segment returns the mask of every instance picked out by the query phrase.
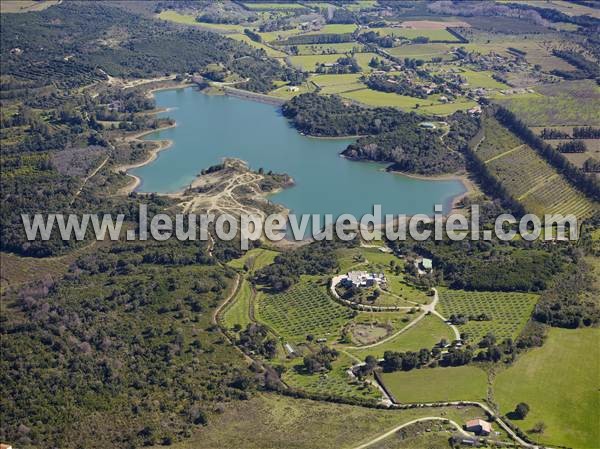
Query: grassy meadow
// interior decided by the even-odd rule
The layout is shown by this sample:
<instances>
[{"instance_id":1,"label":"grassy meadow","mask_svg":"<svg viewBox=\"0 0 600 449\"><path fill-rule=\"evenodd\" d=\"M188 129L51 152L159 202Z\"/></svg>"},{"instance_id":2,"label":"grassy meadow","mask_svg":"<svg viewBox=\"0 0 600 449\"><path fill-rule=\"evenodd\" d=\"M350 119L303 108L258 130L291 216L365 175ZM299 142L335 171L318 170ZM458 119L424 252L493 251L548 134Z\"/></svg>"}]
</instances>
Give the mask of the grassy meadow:
<instances>
[{"instance_id":1,"label":"grassy meadow","mask_svg":"<svg viewBox=\"0 0 600 449\"><path fill-rule=\"evenodd\" d=\"M164 20L180 24L198 26L210 30L221 32L233 32L242 33L246 27L242 25L230 24L217 24L200 22L196 21L196 17L192 15L184 14L171 10L165 10L158 14L157 18Z\"/></svg>"},{"instance_id":2,"label":"grassy meadow","mask_svg":"<svg viewBox=\"0 0 600 449\"><path fill-rule=\"evenodd\" d=\"M261 248L255 248L248 251L241 257L237 259L232 260L227 264L230 266L237 269L243 269L247 266L248 271L252 272L272 263L278 254L277 251Z\"/></svg>"},{"instance_id":3,"label":"grassy meadow","mask_svg":"<svg viewBox=\"0 0 600 449\"><path fill-rule=\"evenodd\" d=\"M323 449L350 449L362 444L399 425L419 417L434 416L446 417L459 422L482 416L482 411L475 407L443 407L431 409L385 410L291 398L273 394L260 394L247 401L239 401L234 404L224 404L220 413L215 414L208 426L197 431L187 440L170 445L173 449L206 449L243 447L247 449L312 449L316 447ZM163 448L165 446L157 446L153 449ZM293 442L290 434L293 430Z\"/></svg>"},{"instance_id":4,"label":"grassy meadow","mask_svg":"<svg viewBox=\"0 0 600 449\"><path fill-rule=\"evenodd\" d=\"M388 341L370 348L348 350L354 355L363 361L368 355L372 355L378 358L382 358L385 351L396 351L400 352L411 351L417 351L423 348L430 349L443 338L450 342L454 339L454 335L450 327L437 317L429 315L425 317L407 331Z\"/></svg>"},{"instance_id":5,"label":"grassy meadow","mask_svg":"<svg viewBox=\"0 0 600 449\"><path fill-rule=\"evenodd\" d=\"M253 296L252 287L248 281L243 280L235 299L229 307L227 308L222 316L225 327L231 330L235 325L239 325L243 329L245 329L247 325L251 323L249 312L252 305Z\"/></svg>"},{"instance_id":6,"label":"grassy meadow","mask_svg":"<svg viewBox=\"0 0 600 449\"><path fill-rule=\"evenodd\" d=\"M473 366L462 366L460 367L415 369L410 371L400 371L382 374L382 379L386 386L394 396L396 400L402 403L431 402L456 401L461 400L483 401L486 397L487 387L487 376L485 371Z\"/></svg>"},{"instance_id":7,"label":"grassy meadow","mask_svg":"<svg viewBox=\"0 0 600 449\"><path fill-rule=\"evenodd\" d=\"M495 100L510 109L522 120L531 126L547 126L570 125L581 126L585 125L600 126L600 114L598 114L598 103L600 99L600 87L590 80L564 81L556 84L540 86L535 89L542 95L536 97L518 96Z\"/></svg>"},{"instance_id":8,"label":"grassy meadow","mask_svg":"<svg viewBox=\"0 0 600 449\"><path fill-rule=\"evenodd\" d=\"M534 349L523 355L511 366L497 375L494 384L495 401L499 404L501 412L505 414L511 412L519 402L526 402L530 407L530 412L524 420L514 420L515 424L525 431L529 431L536 423L543 422L546 427L542 434L529 433L531 437L544 444L574 447L581 449L595 449L600 438L600 396L599 385L600 329L594 328L572 330L551 328L544 346Z\"/></svg>"}]
</instances>

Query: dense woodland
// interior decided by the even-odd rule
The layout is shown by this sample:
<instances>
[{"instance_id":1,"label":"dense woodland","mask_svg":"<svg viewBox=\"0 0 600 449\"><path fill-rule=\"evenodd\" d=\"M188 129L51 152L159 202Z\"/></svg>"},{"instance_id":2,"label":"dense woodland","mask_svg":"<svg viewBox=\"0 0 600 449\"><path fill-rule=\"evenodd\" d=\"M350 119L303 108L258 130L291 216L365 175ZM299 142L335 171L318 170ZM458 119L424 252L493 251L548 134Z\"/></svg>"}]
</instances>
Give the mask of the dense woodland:
<instances>
[{"instance_id":1,"label":"dense woodland","mask_svg":"<svg viewBox=\"0 0 600 449\"><path fill-rule=\"evenodd\" d=\"M310 135L327 136L362 135L355 144L351 144L343 153L346 157L359 160L368 160L391 163L390 169L425 174L435 174L453 172L464 167L463 153L468 142L478 131L478 120L458 111L447 120L450 128L446 136L441 130L430 130L418 125L428 117L404 112L391 108L366 108L347 102L336 96L324 96L316 94L301 94L283 105L283 113L299 131Z\"/></svg>"},{"instance_id":2,"label":"dense woodland","mask_svg":"<svg viewBox=\"0 0 600 449\"><path fill-rule=\"evenodd\" d=\"M49 279L27 288L8 300L13 311L2 315L1 401L3 417L0 438L19 447L91 447L90 428L94 429L94 447L139 447L144 445L167 444L188 436L193 429L203 425L219 403L245 398L256 382L233 349L222 344L222 336L210 323L211 310L230 286L234 272L213 263L197 263L202 259L210 260L202 243L137 243L115 245L79 259L59 284ZM177 254L178 259L169 262L155 254ZM115 429L115 420L123 424Z\"/></svg>"},{"instance_id":3,"label":"dense woodland","mask_svg":"<svg viewBox=\"0 0 600 449\"><path fill-rule=\"evenodd\" d=\"M562 271L572 257L570 247L560 248L521 241L508 242L492 241L452 241L448 239L441 241L390 241L389 243L398 255L417 254L432 258L436 271L443 272L443 282L456 289L491 291L540 291L550 286L551 281L556 274Z\"/></svg>"},{"instance_id":4,"label":"dense woodland","mask_svg":"<svg viewBox=\"0 0 600 449\"><path fill-rule=\"evenodd\" d=\"M20 88L36 88L56 81L73 88L94 81L86 72L98 78L109 76L125 76L140 77L161 76L167 73L191 73L203 70L208 64L217 63L249 80L239 87L254 91L264 92L272 88L272 81L277 78L287 79L287 72L291 77L294 71L267 57L263 51L217 34L193 29L179 29L162 22L152 21L102 3L86 3L66 2L33 15L4 14L0 17L2 28L2 48L8 49L19 48L21 53L2 52L3 75L11 75L18 79Z\"/></svg>"},{"instance_id":5,"label":"dense woodland","mask_svg":"<svg viewBox=\"0 0 600 449\"><path fill-rule=\"evenodd\" d=\"M372 135L392 131L402 126L416 125L424 119L414 113L406 113L394 108L365 108L352 103L337 96L326 96L313 93L306 93L295 97L283 105L282 110L284 114L300 132L314 136L333 137L363 135Z\"/></svg>"},{"instance_id":6,"label":"dense woodland","mask_svg":"<svg viewBox=\"0 0 600 449\"><path fill-rule=\"evenodd\" d=\"M416 125L400 127L393 131L359 138L355 144L351 144L343 153L346 157L354 159L364 159L391 163L389 169L399 171L424 174L439 174L459 171L464 167L464 152L469 140L478 132L478 120L458 111L447 120L450 129L447 135L443 136L443 131L427 129Z\"/></svg>"},{"instance_id":7,"label":"dense woodland","mask_svg":"<svg viewBox=\"0 0 600 449\"><path fill-rule=\"evenodd\" d=\"M334 251L337 244L326 241L314 244L292 251L280 254L275 259L274 263L263 268L257 271L253 278L253 282L267 286L276 291L284 291L298 281L300 275L312 275L332 273L338 264Z\"/></svg>"}]
</instances>

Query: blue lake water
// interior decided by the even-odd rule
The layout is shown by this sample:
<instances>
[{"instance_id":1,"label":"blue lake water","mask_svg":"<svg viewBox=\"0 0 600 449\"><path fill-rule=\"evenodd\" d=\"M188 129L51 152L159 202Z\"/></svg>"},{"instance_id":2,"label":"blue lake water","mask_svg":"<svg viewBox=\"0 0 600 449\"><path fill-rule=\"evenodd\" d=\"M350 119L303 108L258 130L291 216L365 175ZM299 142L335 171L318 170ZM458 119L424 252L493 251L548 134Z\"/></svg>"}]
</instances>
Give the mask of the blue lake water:
<instances>
[{"instance_id":1,"label":"blue lake water","mask_svg":"<svg viewBox=\"0 0 600 449\"><path fill-rule=\"evenodd\" d=\"M349 139L322 139L306 137L298 133L281 114L278 108L268 104L227 96L209 96L190 88L160 91L156 95L157 108L170 108L164 115L172 118L177 122L177 127L149 134L145 139L168 139L174 142L168 150L161 152L156 160L149 164L130 171L143 180L137 191L164 193L175 192L188 185L202 169L220 163L224 157L234 157L247 161L252 169L262 168L292 175L296 185L270 197L271 201L285 205L296 214L311 213L339 215L349 213L359 216L371 212L374 204L382 205L383 212L397 214L433 213L434 204L444 204L444 212L449 210L453 198L466 190L460 180L422 180L382 171L384 165L346 160L338 155L353 140Z\"/></svg>"}]
</instances>

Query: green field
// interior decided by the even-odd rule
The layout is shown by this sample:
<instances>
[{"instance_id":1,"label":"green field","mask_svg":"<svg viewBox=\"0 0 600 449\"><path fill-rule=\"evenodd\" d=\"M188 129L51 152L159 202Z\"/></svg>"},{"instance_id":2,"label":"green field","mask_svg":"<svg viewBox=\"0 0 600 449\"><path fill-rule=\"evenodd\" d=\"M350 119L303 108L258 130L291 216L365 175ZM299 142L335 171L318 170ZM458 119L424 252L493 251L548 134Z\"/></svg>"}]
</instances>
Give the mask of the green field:
<instances>
[{"instance_id":1,"label":"green field","mask_svg":"<svg viewBox=\"0 0 600 449\"><path fill-rule=\"evenodd\" d=\"M416 369L409 371L400 371L382 374L383 381L398 402L405 403L455 401L463 400L482 401L486 398L487 390L487 374L482 370L473 366L462 366L447 368L430 368Z\"/></svg>"},{"instance_id":2,"label":"green field","mask_svg":"<svg viewBox=\"0 0 600 449\"><path fill-rule=\"evenodd\" d=\"M251 304L253 294L251 285L248 281L243 280L238 293L237 293L236 297L231 306L228 307L223 315L223 322L226 328L231 329L237 324L241 326L244 330L251 321L249 315L249 311Z\"/></svg>"},{"instance_id":3,"label":"green field","mask_svg":"<svg viewBox=\"0 0 600 449\"><path fill-rule=\"evenodd\" d=\"M431 349L436 344L443 338L450 342L454 339L454 335L450 327L436 316L426 316L411 328L405 332L386 342L371 348L348 350L354 355L362 360L368 355L372 355L378 358L382 358L385 351L396 351L400 352L411 351L417 351L423 348Z\"/></svg>"},{"instance_id":4,"label":"green field","mask_svg":"<svg viewBox=\"0 0 600 449\"><path fill-rule=\"evenodd\" d=\"M325 94L330 94L346 92L352 90L365 88L365 85L359 81L361 74L342 74L338 75L316 75L310 78L312 82L321 88L321 92Z\"/></svg>"},{"instance_id":5,"label":"green field","mask_svg":"<svg viewBox=\"0 0 600 449\"><path fill-rule=\"evenodd\" d=\"M335 54L319 55L306 55L290 56L289 59L292 65L301 68L302 70L314 72L318 64L335 63L343 55Z\"/></svg>"},{"instance_id":6,"label":"green field","mask_svg":"<svg viewBox=\"0 0 600 449\"><path fill-rule=\"evenodd\" d=\"M304 93L312 92L316 90L315 85L309 81L304 81L301 85L297 86L298 90L296 90L287 85L282 86L275 89L269 92L269 95L275 96L281 98L290 99L297 95Z\"/></svg>"},{"instance_id":7,"label":"green field","mask_svg":"<svg viewBox=\"0 0 600 449\"><path fill-rule=\"evenodd\" d=\"M357 29L357 25L353 24L327 24L317 31L308 32L303 34L313 35L318 34L346 34L353 33Z\"/></svg>"},{"instance_id":8,"label":"green field","mask_svg":"<svg viewBox=\"0 0 600 449\"><path fill-rule=\"evenodd\" d=\"M406 57L418 59L422 59L428 61L435 57L440 57L446 60L452 59L454 56L448 53L454 47L452 44L434 43L430 43L426 44L418 44L404 45L385 49L385 51L393 56L404 58Z\"/></svg>"},{"instance_id":9,"label":"green field","mask_svg":"<svg viewBox=\"0 0 600 449\"><path fill-rule=\"evenodd\" d=\"M311 334L316 338L326 338L330 341L336 340L343 325L354 314L351 310L333 301L328 295L324 285L317 285L315 278L303 277L301 281L283 293L274 294L261 292L258 297L257 318L265 323L281 336L293 343L305 341L307 335Z\"/></svg>"},{"instance_id":10,"label":"green field","mask_svg":"<svg viewBox=\"0 0 600 449\"><path fill-rule=\"evenodd\" d=\"M241 33L247 26L232 24L217 24L198 22L195 20L195 16L192 15L182 14L172 10L166 10L158 14L158 18L180 24L200 26L200 27L216 31Z\"/></svg>"},{"instance_id":11,"label":"green field","mask_svg":"<svg viewBox=\"0 0 600 449\"><path fill-rule=\"evenodd\" d=\"M539 422L543 422L547 427L542 435L529 433L531 437L542 443L588 449L597 448L600 440L600 392L599 388L600 346L600 329L583 329L571 330L550 328L548 338L543 347L534 349L521 356L514 365L497 375L494 384L495 399L504 415L513 410L518 402L526 402L530 407L530 411L525 420L513 422L526 432Z\"/></svg>"},{"instance_id":12,"label":"green field","mask_svg":"<svg viewBox=\"0 0 600 449\"><path fill-rule=\"evenodd\" d=\"M417 111L423 114L430 114L444 116L449 115L457 111L461 110L465 111L477 105L477 102L470 100L468 100L463 97L452 103L445 103L436 104L428 106L424 106Z\"/></svg>"},{"instance_id":13,"label":"green field","mask_svg":"<svg viewBox=\"0 0 600 449\"><path fill-rule=\"evenodd\" d=\"M503 89L509 88L509 86L503 83L499 82L492 78L492 71L477 71L466 69L461 69L461 75L465 77L468 83L471 88Z\"/></svg>"},{"instance_id":14,"label":"green field","mask_svg":"<svg viewBox=\"0 0 600 449\"><path fill-rule=\"evenodd\" d=\"M255 248L248 251L241 257L228 262L228 265L237 269L242 269L246 266L248 267L250 272L252 272L272 263L278 254L277 251L261 248Z\"/></svg>"},{"instance_id":15,"label":"green field","mask_svg":"<svg viewBox=\"0 0 600 449\"><path fill-rule=\"evenodd\" d=\"M384 27L380 28L371 28L360 32L373 31L379 33L380 36L402 37L408 39L413 39L419 37L427 37L431 42L440 41L458 42L458 39L445 29L415 29L391 27Z\"/></svg>"},{"instance_id":16,"label":"green field","mask_svg":"<svg viewBox=\"0 0 600 449\"><path fill-rule=\"evenodd\" d=\"M590 80L566 81L560 83L536 87L541 96L531 97L519 96L495 100L510 109L522 120L531 126L537 126L570 125L581 126L585 125L600 126L600 114L598 114L598 106L600 99L600 87Z\"/></svg>"},{"instance_id":17,"label":"green field","mask_svg":"<svg viewBox=\"0 0 600 449\"><path fill-rule=\"evenodd\" d=\"M346 42L342 43L322 44L311 44L297 45L299 54L300 55L328 54L331 53L342 54L352 52L358 52L363 51L364 46L356 42Z\"/></svg>"},{"instance_id":18,"label":"green field","mask_svg":"<svg viewBox=\"0 0 600 449\"><path fill-rule=\"evenodd\" d=\"M440 301L437 308L447 320L452 314L461 314L465 316L484 314L489 315L490 321L479 321L469 320L466 324L457 326L460 332L469 334L469 340L476 345L487 333L491 332L496 336L498 343L507 338L516 339L530 317L538 298L536 294L506 292L476 292L439 288Z\"/></svg>"},{"instance_id":19,"label":"green field","mask_svg":"<svg viewBox=\"0 0 600 449\"><path fill-rule=\"evenodd\" d=\"M392 107L397 107L408 111L413 110L417 113L439 115L443 116L451 114L459 110L466 110L477 105L476 101L467 100L463 100L452 103L439 103L435 98L424 99L373 90L366 88L365 89L342 92L341 96L369 106Z\"/></svg>"},{"instance_id":20,"label":"green field","mask_svg":"<svg viewBox=\"0 0 600 449\"><path fill-rule=\"evenodd\" d=\"M431 103L429 101L408 96L400 95L393 93L389 93L377 91L366 88L365 89L343 93L342 96L369 106L385 106L398 107L407 110L414 109L416 105L427 105Z\"/></svg>"},{"instance_id":21,"label":"green field","mask_svg":"<svg viewBox=\"0 0 600 449\"><path fill-rule=\"evenodd\" d=\"M373 57L377 58L381 60L384 59L379 55L375 53L358 53L354 55L354 56L364 72L370 72L374 70L374 69L369 66L369 63Z\"/></svg>"},{"instance_id":22,"label":"green field","mask_svg":"<svg viewBox=\"0 0 600 449\"><path fill-rule=\"evenodd\" d=\"M530 147L524 144L515 136L497 122L494 118L484 117L483 122L486 138L478 147L477 152L481 159L486 162L492 174L497 176L513 197L520 201L528 211L539 214L574 214L579 218L589 217L599 207L576 190Z\"/></svg>"},{"instance_id":23,"label":"green field","mask_svg":"<svg viewBox=\"0 0 600 449\"><path fill-rule=\"evenodd\" d=\"M292 65L299 67L306 71L315 71L318 64L334 63L344 55L336 54L312 54L310 55L306 55L290 56L289 59ZM376 53L356 53L354 56L363 71L372 71L368 64L373 57L377 57Z\"/></svg>"},{"instance_id":24,"label":"green field","mask_svg":"<svg viewBox=\"0 0 600 449\"><path fill-rule=\"evenodd\" d=\"M307 9L303 5L295 3L243 3L244 7L250 10L284 10L303 9Z\"/></svg>"},{"instance_id":25,"label":"green field","mask_svg":"<svg viewBox=\"0 0 600 449\"><path fill-rule=\"evenodd\" d=\"M251 39L245 34L232 34L227 36L229 37L246 43L256 48L265 50L265 51L268 56L276 58L281 57L285 57L288 55L281 51L272 48L262 43L256 42Z\"/></svg>"},{"instance_id":26,"label":"green field","mask_svg":"<svg viewBox=\"0 0 600 449\"><path fill-rule=\"evenodd\" d=\"M297 29L292 29L288 30L280 30L269 32L264 32L258 33L261 37L264 42L271 42L279 40L284 40L287 38L301 33L301 30Z\"/></svg>"}]
</instances>

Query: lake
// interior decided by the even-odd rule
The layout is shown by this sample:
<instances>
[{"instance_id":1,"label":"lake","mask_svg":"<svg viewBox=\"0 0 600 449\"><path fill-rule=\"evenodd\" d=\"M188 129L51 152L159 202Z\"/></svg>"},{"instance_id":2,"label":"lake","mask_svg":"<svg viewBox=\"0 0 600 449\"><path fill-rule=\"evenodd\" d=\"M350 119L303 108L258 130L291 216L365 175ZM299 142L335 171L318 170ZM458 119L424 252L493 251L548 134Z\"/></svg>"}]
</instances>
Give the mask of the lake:
<instances>
[{"instance_id":1,"label":"lake","mask_svg":"<svg viewBox=\"0 0 600 449\"><path fill-rule=\"evenodd\" d=\"M224 157L234 157L247 161L252 169L261 168L291 175L297 185L271 196L272 201L283 205L297 214L311 213L339 215L349 213L359 216L371 212L374 204L381 204L384 213L400 214L433 213L434 204L444 204L444 212L449 210L453 198L466 190L460 180L429 180L417 179L383 171L385 166L381 164L351 161L340 157L339 153L354 140L312 138L299 134L281 114L276 106L230 96L206 95L192 88L155 92L157 107L170 109L161 115L174 118L178 126L147 135L146 139L170 139L174 144L167 150L160 152L156 161L130 171L142 180L137 190L144 192L171 193L186 187L202 169L220 163Z\"/></svg>"}]
</instances>

